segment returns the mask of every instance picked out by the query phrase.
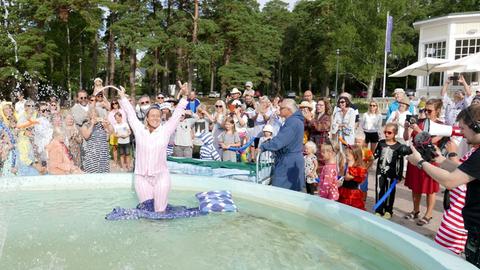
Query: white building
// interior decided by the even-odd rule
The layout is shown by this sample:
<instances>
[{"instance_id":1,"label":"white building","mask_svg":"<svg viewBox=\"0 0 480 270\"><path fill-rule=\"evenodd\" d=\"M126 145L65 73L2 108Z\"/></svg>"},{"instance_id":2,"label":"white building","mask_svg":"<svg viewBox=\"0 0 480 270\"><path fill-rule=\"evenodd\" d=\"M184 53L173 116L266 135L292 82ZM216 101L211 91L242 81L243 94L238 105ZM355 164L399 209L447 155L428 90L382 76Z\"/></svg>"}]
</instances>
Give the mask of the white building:
<instances>
[{"instance_id":1,"label":"white building","mask_svg":"<svg viewBox=\"0 0 480 270\"><path fill-rule=\"evenodd\" d=\"M419 31L418 60L428 56L431 57L453 60L480 52L480 12L469 12L465 13L454 13L446 16L433 18L413 23L414 28ZM447 73L431 73L429 80L429 92L431 97L439 96L440 89L447 77L458 74ZM427 91L427 77L417 77L417 82L416 86L417 92L417 96L426 95ZM467 81L474 89L478 89L479 81L479 72L463 74ZM457 89L457 83L454 83L450 90Z\"/></svg>"}]
</instances>

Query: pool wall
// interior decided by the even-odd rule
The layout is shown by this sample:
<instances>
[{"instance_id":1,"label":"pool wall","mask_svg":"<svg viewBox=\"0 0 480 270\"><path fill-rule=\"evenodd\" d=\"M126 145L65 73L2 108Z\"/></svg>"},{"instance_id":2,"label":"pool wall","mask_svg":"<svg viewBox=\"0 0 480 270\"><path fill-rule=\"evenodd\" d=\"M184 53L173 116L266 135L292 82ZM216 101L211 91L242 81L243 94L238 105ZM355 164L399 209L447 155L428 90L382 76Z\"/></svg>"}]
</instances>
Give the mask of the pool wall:
<instances>
[{"instance_id":1,"label":"pool wall","mask_svg":"<svg viewBox=\"0 0 480 270\"><path fill-rule=\"evenodd\" d=\"M305 216L316 219L338 230L347 231L356 236L369 242L380 250L384 250L420 269L478 269L446 249L437 245L431 240L404 227L364 211L360 211L351 207L304 193L294 192L284 189L239 181L208 177L187 175L172 174L172 190L202 191L224 189L231 190L234 196L286 210ZM0 192L28 190L58 190L81 189L122 188L132 188L132 174L92 174L61 176L45 176L0 178Z\"/></svg>"}]
</instances>

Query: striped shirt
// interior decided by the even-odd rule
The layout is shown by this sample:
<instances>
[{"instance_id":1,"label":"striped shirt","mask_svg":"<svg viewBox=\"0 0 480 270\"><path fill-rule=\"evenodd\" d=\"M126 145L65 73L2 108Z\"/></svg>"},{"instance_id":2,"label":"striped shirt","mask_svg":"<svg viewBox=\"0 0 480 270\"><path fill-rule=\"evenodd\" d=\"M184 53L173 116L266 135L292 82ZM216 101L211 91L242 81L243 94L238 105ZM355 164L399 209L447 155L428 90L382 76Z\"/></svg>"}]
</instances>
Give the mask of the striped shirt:
<instances>
[{"instance_id":1,"label":"striped shirt","mask_svg":"<svg viewBox=\"0 0 480 270\"><path fill-rule=\"evenodd\" d=\"M213 139L212 135L208 132L202 132L198 137L203 143L203 144L200 149L200 159L205 160L214 160L219 161L221 160L220 156L218 152L213 145Z\"/></svg>"},{"instance_id":2,"label":"striped shirt","mask_svg":"<svg viewBox=\"0 0 480 270\"><path fill-rule=\"evenodd\" d=\"M443 215L442 221L435 237L435 242L444 247L458 254L460 254L464 249L467 238L467 231L464 227L464 223L462 215L462 210L465 204L466 191L467 189L466 185L461 185L450 191L450 208L445 211ZM459 160L463 162L469 158L472 153L477 149L473 148Z\"/></svg>"},{"instance_id":3,"label":"striped shirt","mask_svg":"<svg viewBox=\"0 0 480 270\"><path fill-rule=\"evenodd\" d=\"M135 136L136 143L135 164L135 174L146 176L153 176L168 172L166 160L167 146L171 135L175 130L178 124L188 102L183 98L176 107L170 119L165 124L161 125L151 132L147 128L143 123L138 120L134 109L127 98L123 98L118 101L125 112L126 112L128 121Z\"/></svg>"}]
</instances>

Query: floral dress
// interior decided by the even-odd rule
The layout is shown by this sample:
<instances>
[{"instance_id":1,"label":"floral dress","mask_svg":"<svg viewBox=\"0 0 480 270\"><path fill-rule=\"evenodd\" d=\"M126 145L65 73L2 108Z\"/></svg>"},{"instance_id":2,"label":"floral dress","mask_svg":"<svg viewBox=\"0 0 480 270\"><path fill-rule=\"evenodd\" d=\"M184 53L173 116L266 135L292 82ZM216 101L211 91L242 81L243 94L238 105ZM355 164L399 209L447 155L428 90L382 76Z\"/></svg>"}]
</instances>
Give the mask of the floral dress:
<instances>
[{"instance_id":1,"label":"floral dress","mask_svg":"<svg viewBox=\"0 0 480 270\"><path fill-rule=\"evenodd\" d=\"M83 139L82 138L80 133L77 128L74 126L71 128L66 128L65 131L65 145L66 145L74 163L74 165L80 168L81 166L81 143Z\"/></svg>"},{"instance_id":2,"label":"floral dress","mask_svg":"<svg viewBox=\"0 0 480 270\"><path fill-rule=\"evenodd\" d=\"M337 184L337 180L338 172L336 164L325 164L323 167L321 172L319 176L320 180L318 187L318 194L320 197L332 200L339 200L339 193Z\"/></svg>"}]
</instances>

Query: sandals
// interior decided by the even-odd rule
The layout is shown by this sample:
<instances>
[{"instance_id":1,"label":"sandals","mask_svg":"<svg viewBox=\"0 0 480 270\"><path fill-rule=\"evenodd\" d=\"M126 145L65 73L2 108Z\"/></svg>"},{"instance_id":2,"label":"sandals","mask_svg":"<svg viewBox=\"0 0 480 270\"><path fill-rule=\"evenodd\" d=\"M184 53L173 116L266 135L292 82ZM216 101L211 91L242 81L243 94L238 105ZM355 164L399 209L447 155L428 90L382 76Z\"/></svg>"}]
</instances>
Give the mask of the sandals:
<instances>
[{"instance_id":1,"label":"sandals","mask_svg":"<svg viewBox=\"0 0 480 270\"><path fill-rule=\"evenodd\" d=\"M430 217L428 218L424 216L423 218L419 220L416 224L419 226L423 226L429 224L433 217Z\"/></svg>"},{"instance_id":2,"label":"sandals","mask_svg":"<svg viewBox=\"0 0 480 270\"><path fill-rule=\"evenodd\" d=\"M408 220L417 219L419 215L420 211L415 212L413 211L409 213L404 216L404 218Z\"/></svg>"}]
</instances>

